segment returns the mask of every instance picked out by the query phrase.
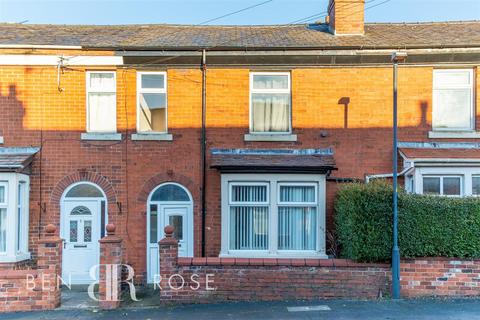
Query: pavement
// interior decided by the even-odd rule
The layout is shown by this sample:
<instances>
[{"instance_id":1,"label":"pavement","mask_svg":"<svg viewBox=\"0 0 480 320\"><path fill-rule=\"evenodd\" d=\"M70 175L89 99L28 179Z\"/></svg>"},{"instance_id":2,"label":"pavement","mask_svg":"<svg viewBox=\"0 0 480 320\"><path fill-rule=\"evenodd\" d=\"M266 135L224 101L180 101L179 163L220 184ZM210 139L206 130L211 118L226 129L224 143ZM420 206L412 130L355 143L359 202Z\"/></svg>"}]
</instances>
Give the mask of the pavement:
<instances>
[{"instance_id":1,"label":"pavement","mask_svg":"<svg viewBox=\"0 0 480 320\"><path fill-rule=\"evenodd\" d=\"M439 319L480 320L480 300L474 299L419 299L415 300L400 300L396 301L388 300L364 301L337 300L299 301L267 302L236 302L202 305L187 305L171 307L138 306L128 305L124 308L112 311L101 311L96 308L60 309L54 311L22 313L12 313L0 315L1 320L21 319L30 320L63 320L112 319L117 320L130 319L149 320L166 319L184 320L237 319L327 319L343 320L358 319L381 320Z\"/></svg>"}]
</instances>

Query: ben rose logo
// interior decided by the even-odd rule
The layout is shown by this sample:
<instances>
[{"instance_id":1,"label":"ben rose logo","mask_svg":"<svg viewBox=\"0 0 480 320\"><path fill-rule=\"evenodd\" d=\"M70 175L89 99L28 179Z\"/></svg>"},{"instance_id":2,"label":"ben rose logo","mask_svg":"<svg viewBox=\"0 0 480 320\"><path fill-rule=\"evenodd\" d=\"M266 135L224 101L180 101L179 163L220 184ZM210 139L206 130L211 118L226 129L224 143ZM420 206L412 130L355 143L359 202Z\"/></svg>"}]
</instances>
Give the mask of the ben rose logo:
<instances>
[{"instance_id":1,"label":"ben rose logo","mask_svg":"<svg viewBox=\"0 0 480 320\"><path fill-rule=\"evenodd\" d=\"M133 281L135 273L132 266L125 264L104 264L93 266L89 271L89 276L93 281L88 285L87 292L91 299L97 301L121 301L119 294L120 292L119 287L122 283L128 286L131 300L136 301L140 301L136 296L136 288ZM182 274L173 274L168 277L163 278L159 273L154 276L154 290L163 290L162 285L176 291L186 289L196 291L202 288L202 282L204 285L204 290L209 291L213 291L217 289L213 287L215 274L205 274L204 279L198 274L193 273L186 279ZM48 274L43 274L40 283L42 291L52 289L52 285L59 289L62 284L71 290L71 276L66 282L61 276L52 277ZM101 280L96 277L101 267L103 267L102 273L105 275L105 299L101 300L95 295L95 286L99 284ZM32 291L38 289L35 280L35 276L31 274L27 274L26 279L26 289ZM123 275L127 276L122 280Z\"/></svg>"}]
</instances>

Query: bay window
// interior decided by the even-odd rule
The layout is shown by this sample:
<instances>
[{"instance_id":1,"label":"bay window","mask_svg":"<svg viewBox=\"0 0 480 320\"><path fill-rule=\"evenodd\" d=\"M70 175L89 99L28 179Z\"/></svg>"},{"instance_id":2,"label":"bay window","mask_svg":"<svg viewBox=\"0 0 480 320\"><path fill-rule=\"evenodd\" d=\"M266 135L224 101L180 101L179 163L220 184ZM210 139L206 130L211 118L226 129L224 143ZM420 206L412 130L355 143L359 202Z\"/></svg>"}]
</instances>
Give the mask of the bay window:
<instances>
[{"instance_id":1,"label":"bay window","mask_svg":"<svg viewBox=\"0 0 480 320\"><path fill-rule=\"evenodd\" d=\"M91 71L87 73L87 131L94 133L113 133L117 131L116 124L116 77L115 72L105 71Z\"/></svg>"},{"instance_id":2,"label":"bay window","mask_svg":"<svg viewBox=\"0 0 480 320\"><path fill-rule=\"evenodd\" d=\"M222 174L222 245L221 256L254 257L325 257L325 175L281 174Z\"/></svg>"},{"instance_id":3,"label":"bay window","mask_svg":"<svg viewBox=\"0 0 480 320\"><path fill-rule=\"evenodd\" d=\"M473 92L473 69L441 69L433 71L433 105L432 126L434 130L450 130L465 131L474 130L474 115Z\"/></svg>"},{"instance_id":4,"label":"bay window","mask_svg":"<svg viewBox=\"0 0 480 320\"><path fill-rule=\"evenodd\" d=\"M265 134L280 133L287 134L291 132L291 92L290 73L276 72L271 73L259 72L255 72L250 74L250 133Z\"/></svg>"},{"instance_id":5,"label":"bay window","mask_svg":"<svg viewBox=\"0 0 480 320\"><path fill-rule=\"evenodd\" d=\"M28 237L29 215L28 201L29 189L29 176L17 173L0 173L0 262L15 262L31 258L28 249Z\"/></svg>"}]
</instances>

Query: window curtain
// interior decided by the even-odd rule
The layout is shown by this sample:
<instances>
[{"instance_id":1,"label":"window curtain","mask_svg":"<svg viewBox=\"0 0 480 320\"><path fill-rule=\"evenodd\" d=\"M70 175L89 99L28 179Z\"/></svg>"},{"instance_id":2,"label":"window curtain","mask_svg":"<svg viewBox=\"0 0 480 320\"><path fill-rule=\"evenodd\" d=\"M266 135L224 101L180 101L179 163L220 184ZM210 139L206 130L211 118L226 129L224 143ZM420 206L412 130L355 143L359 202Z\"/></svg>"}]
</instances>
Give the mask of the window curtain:
<instances>
[{"instance_id":1,"label":"window curtain","mask_svg":"<svg viewBox=\"0 0 480 320\"><path fill-rule=\"evenodd\" d=\"M90 92L89 95L89 130L96 132L116 132L116 114L115 97L115 93L94 93Z\"/></svg>"},{"instance_id":2,"label":"window curtain","mask_svg":"<svg viewBox=\"0 0 480 320\"><path fill-rule=\"evenodd\" d=\"M253 94L253 132L289 132L289 120L290 98L289 94Z\"/></svg>"},{"instance_id":3,"label":"window curtain","mask_svg":"<svg viewBox=\"0 0 480 320\"><path fill-rule=\"evenodd\" d=\"M89 79L90 91L88 96L89 114L89 131L98 132L116 132L116 107L115 103L116 89L115 79L113 73L91 73Z\"/></svg>"}]
</instances>

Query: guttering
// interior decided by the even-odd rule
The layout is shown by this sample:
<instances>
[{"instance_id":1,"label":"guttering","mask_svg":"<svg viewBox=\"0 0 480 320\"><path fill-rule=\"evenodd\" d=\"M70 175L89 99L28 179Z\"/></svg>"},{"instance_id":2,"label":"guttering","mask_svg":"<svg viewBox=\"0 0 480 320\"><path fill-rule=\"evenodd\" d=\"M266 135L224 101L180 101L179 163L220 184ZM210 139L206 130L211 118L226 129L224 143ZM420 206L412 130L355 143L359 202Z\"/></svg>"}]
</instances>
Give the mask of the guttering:
<instances>
[{"instance_id":1,"label":"guttering","mask_svg":"<svg viewBox=\"0 0 480 320\"><path fill-rule=\"evenodd\" d=\"M280 55L294 56L317 55L356 55L360 54L365 55L391 55L393 49L363 49L365 48L351 49L346 48L338 49L327 48L323 49L292 49L288 48L276 49L270 49L264 48L257 50L250 48L244 48L235 50L223 50L209 51L209 56L235 56ZM174 55L189 56L203 56L202 51L194 50L184 50L180 49L162 50L154 50L142 49L127 51L120 51L116 50L116 55L121 56L142 56L146 57L153 56L170 56ZM401 50L411 54L429 54L452 53L480 53L480 47L476 47L468 48L462 47L460 48L447 48L415 49Z\"/></svg>"},{"instance_id":2,"label":"guttering","mask_svg":"<svg viewBox=\"0 0 480 320\"><path fill-rule=\"evenodd\" d=\"M29 44L23 45L15 44L0 44L0 49L82 49L82 46L58 45L37 45Z\"/></svg>"},{"instance_id":3,"label":"guttering","mask_svg":"<svg viewBox=\"0 0 480 320\"><path fill-rule=\"evenodd\" d=\"M386 173L384 174L379 174L371 175L367 175L365 179L365 183L369 183L370 181L371 180L376 179L389 178L393 177L393 173ZM414 170L413 164L409 167L407 167L405 168L396 175L401 176L402 176L406 175L412 171Z\"/></svg>"}]
</instances>

